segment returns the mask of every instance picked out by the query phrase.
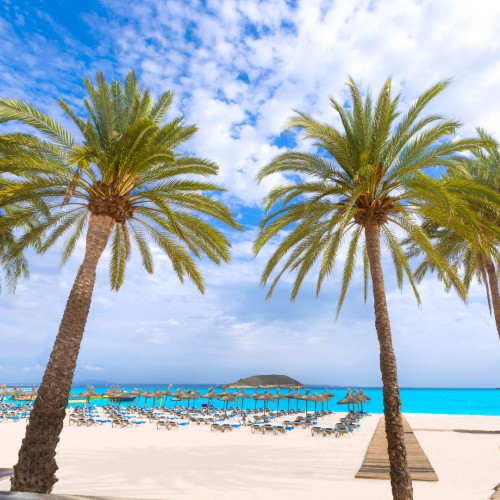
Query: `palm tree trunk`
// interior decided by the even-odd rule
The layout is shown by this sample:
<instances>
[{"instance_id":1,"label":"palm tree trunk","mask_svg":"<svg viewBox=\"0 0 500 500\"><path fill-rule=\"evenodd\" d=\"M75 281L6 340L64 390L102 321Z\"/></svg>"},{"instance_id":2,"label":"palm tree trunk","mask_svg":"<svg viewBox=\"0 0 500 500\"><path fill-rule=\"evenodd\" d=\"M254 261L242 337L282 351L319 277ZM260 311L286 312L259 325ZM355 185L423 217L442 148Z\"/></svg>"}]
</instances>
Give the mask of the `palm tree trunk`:
<instances>
[{"instance_id":1,"label":"palm tree trunk","mask_svg":"<svg viewBox=\"0 0 500 500\"><path fill-rule=\"evenodd\" d=\"M379 226L375 223L368 223L365 228L366 245L370 266L374 299L375 323L380 349L380 365L382 377L385 424L388 447L392 493L395 500L413 500L413 492L411 478L409 474L405 447L400 396L397 378L397 371L396 360L392 344L390 321L387 307L381 259Z\"/></svg>"},{"instance_id":2,"label":"palm tree trunk","mask_svg":"<svg viewBox=\"0 0 500 500\"><path fill-rule=\"evenodd\" d=\"M63 426L69 394L91 301L96 275L97 264L111 234L115 221L108 216L91 214L87 231L85 257L79 269L72 289L69 296L57 336L39 390L19 453L18 463L14 468L14 476L11 481L11 491L50 493L57 479L55 475L58 468L55 459L56 449Z\"/></svg>"},{"instance_id":3,"label":"palm tree trunk","mask_svg":"<svg viewBox=\"0 0 500 500\"><path fill-rule=\"evenodd\" d=\"M493 307L494 316L496 322L497 332L500 339L500 295L499 288L498 279L494 263L490 257L486 257L484 260L487 273Z\"/></svg>"}]
</instances>

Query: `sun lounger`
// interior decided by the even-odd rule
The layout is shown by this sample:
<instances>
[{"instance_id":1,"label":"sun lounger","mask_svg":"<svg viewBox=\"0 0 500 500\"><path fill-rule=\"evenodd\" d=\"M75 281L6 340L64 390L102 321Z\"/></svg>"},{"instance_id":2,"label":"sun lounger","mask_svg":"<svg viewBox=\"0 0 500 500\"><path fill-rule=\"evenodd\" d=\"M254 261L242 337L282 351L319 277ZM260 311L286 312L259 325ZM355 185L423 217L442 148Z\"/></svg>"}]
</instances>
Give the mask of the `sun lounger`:
<instances>
[{"instance_id":1,"label":"sun lounger","mask_svg":"<svg viewBox=\"0 0 500 500\"><path fill-rule=\"evenodd\" d=\"M317 426L313 426L311 429L311 435L313 436L319 434L324 434L322 428Z\"/></svg>"},{"instance_id":2,"label":"sun lounger","mask_svg":"<svg viewBox=\"0 0 500 500\"><path fill-rule=\"evenodd\" d=\"M350 434L352 431L343 426L341 427L336 427L334 430L336 438L342 435L350 435Z\"/></svg>"},{"instance_id":3,"label":"sun lounger","mask_svg":"<svg viewBox=\"0 0 500 500\"><path fill-rule=\"evenodd\" d=\"M274 427L270 424L265 424L261 426L260 425L260 429L263 434L268 433L274 433Z\"/></svg>"},{"instance_id":4,"label":"sun lounger","mask_svg":"<svg viewBox=\"0 0 500 500\"><path fill-rule=\"evenodd\" d=\"M317 421L306 420L302 422L302 426L305 430L305 428L314 426L317 422Z\"/></svg>"},{"instance_id":5,"label":"sun lounger","mask_svg":"<svg viewBox=\"0 0 500 500\"><path fill-rule=\"evenodd\" d=\"M286 434L286 428L280 425L276 425L278 426L273 426L274 430L274 434L280 434L278 433Z\"/></svg>"},{"instance_id":6,"label":"sun lounger","mask_svg":"<svg viewBox=\"0 0 500 500\"><path fill-rule=\"evenodd\" d=\"M112 423L112 427L121 427L123 428L128 426L131 425L129 421L126 419L114 419L116 420L112 420L111 425Z\"/></svg>"}]
</instances>

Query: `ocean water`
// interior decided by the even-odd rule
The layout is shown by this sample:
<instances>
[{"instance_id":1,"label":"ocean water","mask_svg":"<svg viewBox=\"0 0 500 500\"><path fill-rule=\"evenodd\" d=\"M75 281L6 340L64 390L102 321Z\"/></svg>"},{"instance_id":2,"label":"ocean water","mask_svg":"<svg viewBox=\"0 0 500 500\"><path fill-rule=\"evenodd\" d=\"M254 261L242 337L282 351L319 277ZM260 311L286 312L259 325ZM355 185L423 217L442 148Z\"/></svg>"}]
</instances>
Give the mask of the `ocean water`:
<instances>
[{"instance_id":1,"label":"ocean water","mask_svg":"<svg viewBox=\"0 0 500 500\"><path fill-rule=\"evenodd\" d=\"M478 415L493 415L500 416L500 389L440 389L413 388L409 389L401 389L402 411L408 413L453 414ZM323 408L338 411L347 411L347 407L336 403L346 395L346 388L318 386L309 386L310 394L321 393L327 389L330 393L335 395L328 404L324 403ZM361 388L366 396L372 400L364 404L364 410L374 413L383 413L383 407L382 388ZM187 406L187 401L173 401L172 397L157 399L139 397L135 399L134 403L122 402L121 407L136 403L140 406L153 407L166 406L170 408L176 405ZM245 398L228 404L229 408L237 406L247 409L262 408L265 402ZM298 400L279 399L279 409L293 408L306 409L306 401ZM180 387L183 391L195 390L203 394L208 393L209 385L180 385L170 388L174 392ZM131 386L126 385L119 388L130 391L135 388L153 391L159 387L162 391L167 390L167 385L153 385ZM201 408L202 404L207 404L207 398L201 398L189 401L189 407ZM99 405L108 404L109 399L92 399L90 404ZM77 395L85 391L87 387L73 387L72 392ZM99 394L104 393L110 387L97 387L93 389ZM277 409L278 401L265 403L271 409ZM211 404L216 407L222 408L223 402L214 399ZM314 402L308 401L307 406L309 411L314 410L315 406ZM242 391L250 395L254 393L254 389L246 389ZM283 395L288 393L288 389L281 389L279 393ZM214 391L219 394L223 389L215 386ZM316 409L322 409L322 404L317 402ZM69 404L71 406L82 405L82 402ZM276 395L276 389L271 389L269 393ZM265 389L259 389L259 393L264 393ZM305 388L299 392L305 395ZM228 391L235 392L235 388Z\"/></svg>"}]
</instances>

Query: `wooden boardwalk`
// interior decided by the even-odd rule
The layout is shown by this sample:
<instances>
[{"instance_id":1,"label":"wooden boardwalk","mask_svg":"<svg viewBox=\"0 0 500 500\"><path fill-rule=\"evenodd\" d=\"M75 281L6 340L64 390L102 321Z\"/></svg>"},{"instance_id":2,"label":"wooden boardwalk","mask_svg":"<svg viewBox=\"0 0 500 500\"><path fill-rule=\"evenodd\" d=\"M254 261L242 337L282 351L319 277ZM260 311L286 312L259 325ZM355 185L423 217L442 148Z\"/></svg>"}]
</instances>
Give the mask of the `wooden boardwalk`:
<instances>
[{"instance_id":1,"label":"wooden boardwalk","mask_svg":"<svg viewBox=\"0 0 500 500\"><path fill-rule=\"evenodd\" d=\"M385 422L384 417L381 417L368 448L365 458L361 467L355 477L358 478L381 479L390 479L389 468L388 446L385 431ZM406 419L403 416L403 423L409 470L412 480L431 481L438 481L438 478L431 464L420 445Z\"/></svg>"}]
</instances>

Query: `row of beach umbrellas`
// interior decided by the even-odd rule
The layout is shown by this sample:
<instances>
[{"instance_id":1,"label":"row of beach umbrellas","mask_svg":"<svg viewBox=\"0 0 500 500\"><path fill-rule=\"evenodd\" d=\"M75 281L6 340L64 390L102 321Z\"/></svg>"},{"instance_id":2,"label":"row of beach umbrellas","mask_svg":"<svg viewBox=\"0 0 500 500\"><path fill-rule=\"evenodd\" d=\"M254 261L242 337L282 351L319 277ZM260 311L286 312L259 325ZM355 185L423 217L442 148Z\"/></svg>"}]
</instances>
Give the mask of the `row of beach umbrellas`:
<instances>
[{"instance_id":1,"label":"row of beach umbrellas","mask_svg":"<svg viewBox=\"0 0 500 500\"><path fill-rule=\"evenodd\" d=\"M118 402L131 397L144 398L144 406L149 399L153 399L152 407L154 407L157 400L161 402L159 406L167 406L169 396L178 401L183 401L187 408L198 399L207 399L209 405L214 400L222 401L224 410L228 408L229 403L241 401L242 406L244 399L254 399L256 408L259 401L263 401L264 408L268 407L269 402L277 402L277 409L280 409L279 404L280 400L288 400L287 409L290 410L291 400L295 399L297 409L299 400L306 401L306 413L308 409L308 402L313 402L315 412L319 402L324 410L325 402L328 410L328 403L335 396L326 389L323 393L317 393L311 394L311 389L306 389L304 394L300 394L300 388L290 389L288 393L282 394L278 391L273 395L268 388L263 394L257 390L251 393L241 391L229 392L225 386L222 392L216 393L212 386L207 393L201 393L195 390L183 391L180 387L175 391L170 390L171 386L163 392L159 388L154 391L135 389L129 392L120 389L115 385L111 389L101 395ZM337 404L347 404L349 410L351 404L360 404L370 400L362 391L348 389L346 396ZM89 390L78 395L87 398L99 395L89 386Z\"/></svg>"},{"instance_id":2,"label":"row of beach umbrellas","mask_svg":"<svg viewBox=\"0 0 500 500\"><path fill-rule=\"evenodd\" d=\"M33 401L36 397L39 391L35 388L32 388L31 391L27 392L19 388L15 387L12 389L7 389L6 385L2 384L0 387L0 404L6 396L10 396L16 398L21 398L26 401Z\"/></svg>"},{"instance_id":3,"label":"row of beach umbrellas","mask_svg":"<svg viewBox=\"0 0 500 500\"><path fill-rule=\"evenodd\" d=\"M92 386L77 396L86 400L87 406L93 396L107 397L111 400L120 403L125 399L133 397L144 398L144 405L148 404L146 400L153 399L152 407L155 407L156 400L163 401L163 408L167 405L169 397L186 402L185 407L199 399L207 399L209 406L214 399L224 402L223 409L227 410L229 403L241 401L243 407L243 399L254 399L256 408L259 401L263 401L264 409L268 407L269 402L276 402L278 411L280 408L280 400L288 400L287 408L289 412L292 399L296 401L296 410L301 400L306 402L306 414L308 410L308 402L313 402L315 412L319 402L324 410L325 402L328 410L328 403L335 396L326 389L321 393L310 394L311 389L306 389L304 394L300 393L301 387L296 387L283 394L276 388L276 394L272 394L268 388L263 394L256 389L252 394L243 391L229 392L225 386L220 394L215 392L212 386L207 393L201 393L195 390L183 391L180 387L175 391L170 390L172 386L171 384L166 391L161 391L158 387L155 391L135 389L129 392L114 385L103 394L97 393ZM347 404L349 411L351 405L359 404L361 409L363 404L371 399L360 390L347 389L346 396L336 404ZM23 396L27 399L33 400L36 396L36 389L32 389L31 394L16 388L9 390L3 384L0 388L0 403L7 395L16 397Z\"/></svg>"}]
</instances>

